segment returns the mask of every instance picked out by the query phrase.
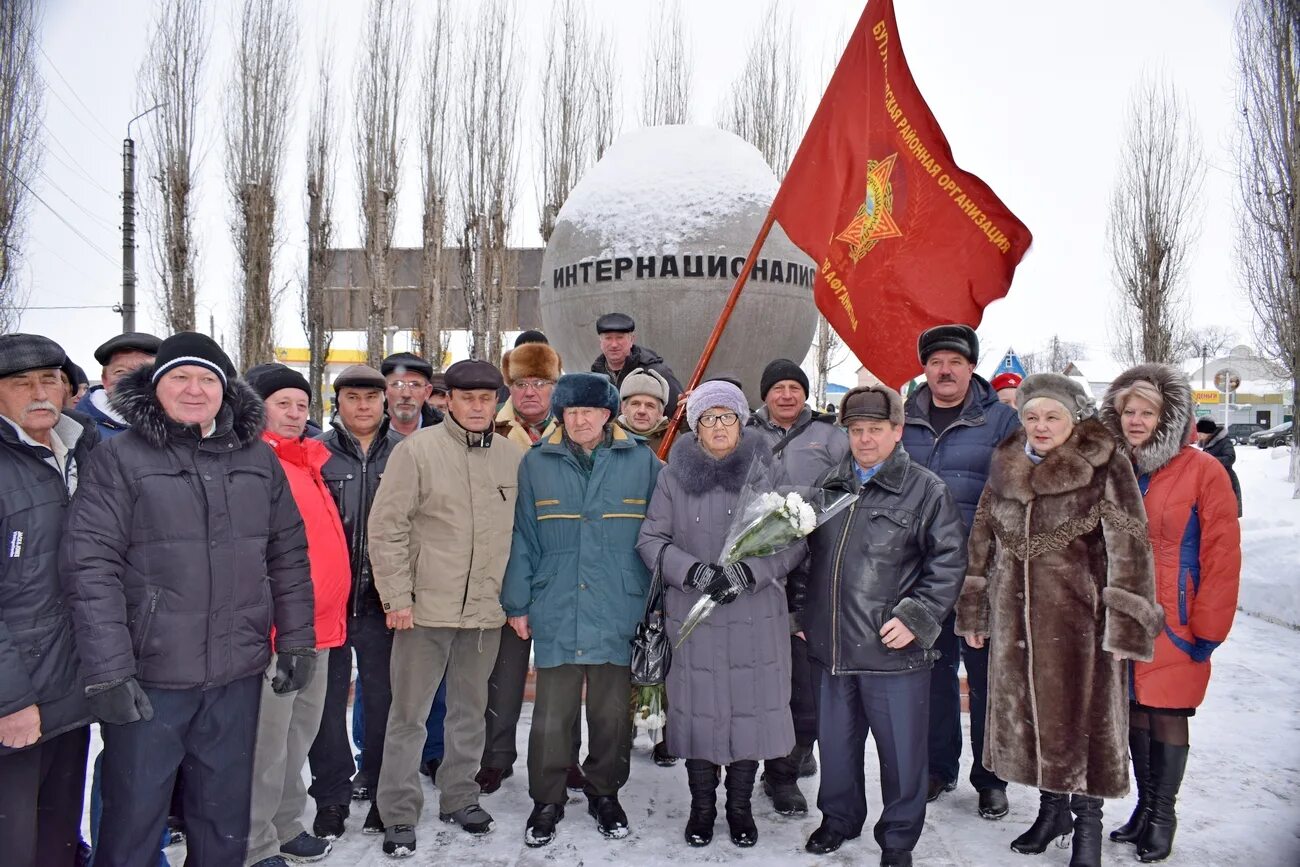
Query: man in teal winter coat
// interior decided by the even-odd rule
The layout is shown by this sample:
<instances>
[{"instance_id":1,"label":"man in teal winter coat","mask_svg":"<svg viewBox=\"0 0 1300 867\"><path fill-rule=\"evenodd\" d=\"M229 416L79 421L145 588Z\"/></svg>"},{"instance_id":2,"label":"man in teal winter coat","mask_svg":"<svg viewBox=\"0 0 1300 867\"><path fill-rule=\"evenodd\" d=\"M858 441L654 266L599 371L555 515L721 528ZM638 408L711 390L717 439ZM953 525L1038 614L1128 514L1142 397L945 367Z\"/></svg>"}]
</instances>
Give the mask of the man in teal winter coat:
<instances>
[{"instance_id":1,"label":"man in teal winter coat","mask_svg":"<svg viewBox=\"0 0 1300 867\"><path fill-rule=\"evenodd\" d=\"M571 760L573 726L581 707L585 681L590 753L583 765L590 812L604 837L626 837L629 822L616 796L628 779L631 736L629 663L631 637L642 615L650 578L634 547L661 464L647 447L614 423L619 409L619 394L605 378L591 374L564 375L555 386L551 404L557 425L527 453L520 467L512 546L501 598L508 621L522 639L533 637L537 679L528 761L530 795L536 804L527 824L525 843L533 848L550 843L564 811L566 769Z\"/></svg>"}]
</instances>

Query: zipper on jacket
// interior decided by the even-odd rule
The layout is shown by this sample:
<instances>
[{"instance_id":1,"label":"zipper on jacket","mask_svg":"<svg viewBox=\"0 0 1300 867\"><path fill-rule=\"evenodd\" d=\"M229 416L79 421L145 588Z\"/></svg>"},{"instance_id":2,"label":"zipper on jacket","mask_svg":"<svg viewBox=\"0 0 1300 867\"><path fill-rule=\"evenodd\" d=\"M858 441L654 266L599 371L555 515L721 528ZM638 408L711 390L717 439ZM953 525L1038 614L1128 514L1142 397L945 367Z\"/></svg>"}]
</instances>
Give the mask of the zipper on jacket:
<instances>
[{"instance_id":1,"label":"zipper on jacket","mask_svg":"<svg viewBox=\"0 0 1300 867\"><path fill-rule=\"evenodd\" d=\"M839 605L840 579L843 555L854 518L857 506L861 500L861 493L859 498L850 505L849 510L837 549L832 572L831 601L832 674L838 673L840 669L838 648L839 644Z\"/></svg>"},{"instance_id":2,"label":"zipper on jacket","mask_svg":"<svg viewBox=\"0 0 1300 867\"><path fill-rule=\"evenodd\" d=\"M465 613L472 574L474 554L474 539L475 535L473 521L471 521L470 540L470 551L463 595L460 623L464 623ZM466 477L466 485L470 495L471 516L475 513L473 498L474 492L472 475L468 457L465 465ZM504 491L502 495L504 500Z\"/></svg>"}]
</instances>

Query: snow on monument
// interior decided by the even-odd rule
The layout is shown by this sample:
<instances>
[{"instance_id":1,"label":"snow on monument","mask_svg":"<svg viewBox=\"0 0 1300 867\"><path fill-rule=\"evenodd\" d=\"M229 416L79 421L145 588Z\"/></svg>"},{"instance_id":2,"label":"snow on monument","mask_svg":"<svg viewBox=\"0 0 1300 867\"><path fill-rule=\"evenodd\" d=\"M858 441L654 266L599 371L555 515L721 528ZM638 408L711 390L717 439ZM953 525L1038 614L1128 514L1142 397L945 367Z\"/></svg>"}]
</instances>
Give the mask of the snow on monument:
<instances>
[{"instance_id":1,"label":"snow on monument","mask_svg":"<svg viewBox=\"0 0 1300 867\"><path fill-rule=\"evenodd\" d=\"M605 313L624 312L636 319L638 343L661 353L685 386L779 185L757 149L731 133L701 126L661 126L626 132L581 179L563 206L541 264L540 307L545 331L571 371L585 370L600 353L594 321ZM812 299L813 263L787 239L778 225L769 236L707 371L734 376L744 382L749 399L757 405L759 376L767 361L781 356L802 362L811 344L817 312Z\"/></svg>"}]
</instances>

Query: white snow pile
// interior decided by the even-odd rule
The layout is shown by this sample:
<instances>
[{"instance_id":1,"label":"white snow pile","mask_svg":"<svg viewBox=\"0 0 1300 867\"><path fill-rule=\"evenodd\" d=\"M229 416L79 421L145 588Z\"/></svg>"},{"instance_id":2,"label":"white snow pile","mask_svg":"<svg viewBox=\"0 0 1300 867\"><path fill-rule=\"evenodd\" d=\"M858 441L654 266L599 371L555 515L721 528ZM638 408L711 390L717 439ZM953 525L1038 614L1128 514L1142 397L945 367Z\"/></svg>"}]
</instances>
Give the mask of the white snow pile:
<instances>
[{"instance_id":1,"label":"white snow pile","mask_svg":"<svg viewBox=\"0 0 1300 867\"><path fill-rule=\"evenodd\" d=\"M704 252L718 245L707 242L716 237L718 226L745 217L760 218L772 202L779 183L758 150L737 136L717 128L690 125L676 125L634 129L623 134L571 191L557 218L557 232L567 225L576 233L589 237L604 248L599 256Z\"/></svg>"},{"instance_id":2,"label":"white snow pile","mask_svg":"<svg viewBox=\"0 0 1300 867\"><path fill-rule=\"evenodd\" d=\"M1237 446L1235 469L1243 490L1243 516L1241 520L1243 561L1239 606L1242 610L1300 630L1300 499L1293 499L1294 484L1287 481L1289 449L1282 447L1262 449L1252 446Z\"/></svg>"}]
</instances>

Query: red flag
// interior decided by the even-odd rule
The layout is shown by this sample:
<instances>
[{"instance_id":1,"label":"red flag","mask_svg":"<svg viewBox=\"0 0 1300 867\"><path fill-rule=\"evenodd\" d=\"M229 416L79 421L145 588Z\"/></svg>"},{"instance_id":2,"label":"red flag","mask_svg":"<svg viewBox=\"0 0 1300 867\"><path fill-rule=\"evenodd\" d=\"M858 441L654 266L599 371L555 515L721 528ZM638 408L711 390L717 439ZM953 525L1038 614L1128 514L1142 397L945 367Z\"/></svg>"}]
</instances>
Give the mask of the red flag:
<instances>
[{"instance_id":1,"label":"red flag","mask_svg":"<svg viewBox=\"0 0 1300 867\"><path fill-rule=\"evenodd\" d=\"M861 362L885 383L898 387L921 370L915 343L922 330L942 322L978 326L985 305L1007 293L1016 267L1031 243L1031 233L979 178L956 167L946 138L915 85L899 41L892 0L870 1L834 74L773 203L773 213L792 241L814 259L817 269L814 292L817 306Z\"/></svg>"}]
</instances>

